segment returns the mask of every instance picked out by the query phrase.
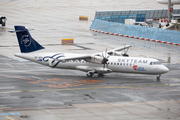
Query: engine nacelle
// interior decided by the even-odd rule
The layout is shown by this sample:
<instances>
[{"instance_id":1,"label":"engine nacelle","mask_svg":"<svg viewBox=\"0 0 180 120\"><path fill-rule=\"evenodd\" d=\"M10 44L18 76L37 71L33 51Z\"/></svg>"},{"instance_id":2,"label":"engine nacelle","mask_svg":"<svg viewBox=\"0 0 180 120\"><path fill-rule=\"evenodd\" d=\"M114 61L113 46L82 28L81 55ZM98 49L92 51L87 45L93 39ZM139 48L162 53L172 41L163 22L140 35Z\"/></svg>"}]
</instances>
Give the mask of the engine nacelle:
<instances>
[{"instance_id":1,"label":"engine nacelle","mask_svg":"<svg viewBox=\"0 0 180 120\"><path fill-rule=\"evenodd\" d=\"M111 56L121 56L123 55L119 52L114 51L108 54Z\"/></svg>"},{"instance_id":2,"label":"engine nacelle","mask_svg":"<svg viewBox=\"0 0 180 120\"><path fill-rule=\"evenodd\" d=\"M103 59L103 57L99 56L94 56L94 62L100 64L102 63Z\"/></svg>"},{"instance_id":3,"label":"engine nacelle","mask_svg":"<svg viewBox=\"0 0 180 120\"><path fill-rule=\"evenodd\" d=\"M123 55L119 52L114 52L114 56L121 56Z\"/></svg>"}]
</instances>

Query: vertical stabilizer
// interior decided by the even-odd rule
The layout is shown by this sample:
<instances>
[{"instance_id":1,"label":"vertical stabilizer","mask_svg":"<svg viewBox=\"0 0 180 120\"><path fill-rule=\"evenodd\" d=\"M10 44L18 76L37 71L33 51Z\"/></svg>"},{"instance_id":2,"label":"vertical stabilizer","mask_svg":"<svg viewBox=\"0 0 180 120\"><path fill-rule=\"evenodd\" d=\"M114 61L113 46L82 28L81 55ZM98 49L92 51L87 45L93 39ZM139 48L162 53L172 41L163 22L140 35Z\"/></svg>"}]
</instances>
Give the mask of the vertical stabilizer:
<instances>
[{"instance_id":1,"label":"vertical stabilizer","mask_svg":"<svg viewBox=\"0 0 180 120\"><path fill-rule=\"evenodd\" d=\"M12 32L16 32L17 37L19 45L21 52L22 53L27 53L43 49L45 48L43 47L31 37L31 36L28 29L24 26L14 26L15 30L15 31Z\"/></svg>"}]
</instances>

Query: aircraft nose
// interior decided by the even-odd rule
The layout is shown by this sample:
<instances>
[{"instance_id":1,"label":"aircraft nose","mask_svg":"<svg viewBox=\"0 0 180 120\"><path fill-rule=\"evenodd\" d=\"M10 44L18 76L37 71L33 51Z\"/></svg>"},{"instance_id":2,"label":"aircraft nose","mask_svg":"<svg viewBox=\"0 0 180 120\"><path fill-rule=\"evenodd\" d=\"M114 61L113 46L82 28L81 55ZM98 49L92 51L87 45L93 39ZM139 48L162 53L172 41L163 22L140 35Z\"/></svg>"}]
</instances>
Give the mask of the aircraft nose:
<instances>
[{"instance_id":1,"label":"aircraft nose","mask_svg":"<svg viewBox=\"0 0 180 120\"><path fill-rule=\"evenodd\" d=\"M163 73L165 73L169 72L169 69L165 66L163 66L162 69Z\"/></svg>"}]
</instances>

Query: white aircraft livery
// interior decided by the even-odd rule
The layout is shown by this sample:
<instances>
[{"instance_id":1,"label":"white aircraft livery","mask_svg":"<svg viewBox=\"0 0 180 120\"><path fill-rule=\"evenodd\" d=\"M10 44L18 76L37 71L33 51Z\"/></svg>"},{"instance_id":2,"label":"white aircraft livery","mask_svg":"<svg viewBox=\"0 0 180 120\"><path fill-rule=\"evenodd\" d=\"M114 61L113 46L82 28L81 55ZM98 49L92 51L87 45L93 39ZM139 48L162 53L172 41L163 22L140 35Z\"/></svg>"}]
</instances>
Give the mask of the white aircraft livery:
<instances>
[{"instance_id":1,"label":"white aircraft livery","mask_svg":"<svg viewBox=\"0 0 180 120\"><path fill-rule=\"evenodd\" d=\"M130 45L126 45L121 47L110 50L106 50L105 52L92 54L82 54L68 53L56 52L52 52L48 50L42 46L32 38L30 34L28 29L24 26L15 26L15 31L8 31L11 32L16 32L17 37L21 53L15 53L15 56L35 62L43 65L55 68L65 69L69 69L78 70L86 72L88 77L92 77L95 74L102 75L106 73L116 72L125 73L149 74L153 75L157 75L157 80L161 80L160 79L161 74L167 73L169 70L166 66L162 65L157 59L150 58L130 57L129 56L126 52L122 53L121 52L126 50L127 52L130 47L132 47Z\"/></svg>"}]
</instances>

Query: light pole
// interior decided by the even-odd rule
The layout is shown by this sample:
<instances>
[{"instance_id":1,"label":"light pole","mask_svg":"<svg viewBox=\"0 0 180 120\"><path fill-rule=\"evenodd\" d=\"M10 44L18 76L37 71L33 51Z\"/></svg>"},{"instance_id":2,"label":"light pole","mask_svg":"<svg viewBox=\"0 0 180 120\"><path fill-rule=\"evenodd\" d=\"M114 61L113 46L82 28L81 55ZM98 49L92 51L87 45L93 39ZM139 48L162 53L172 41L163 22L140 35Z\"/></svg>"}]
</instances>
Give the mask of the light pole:
<instances>
[{"instance_id":1,"label":"light pole","mask_svg":"<svg viewBox=\"0 0 180 120\"><path fill-rule=\"evenodd\" d=\"M171 22L171 14L172 10L171 5L171 0L168 0L168 21Z\"/></svg>"}]
</instances>

